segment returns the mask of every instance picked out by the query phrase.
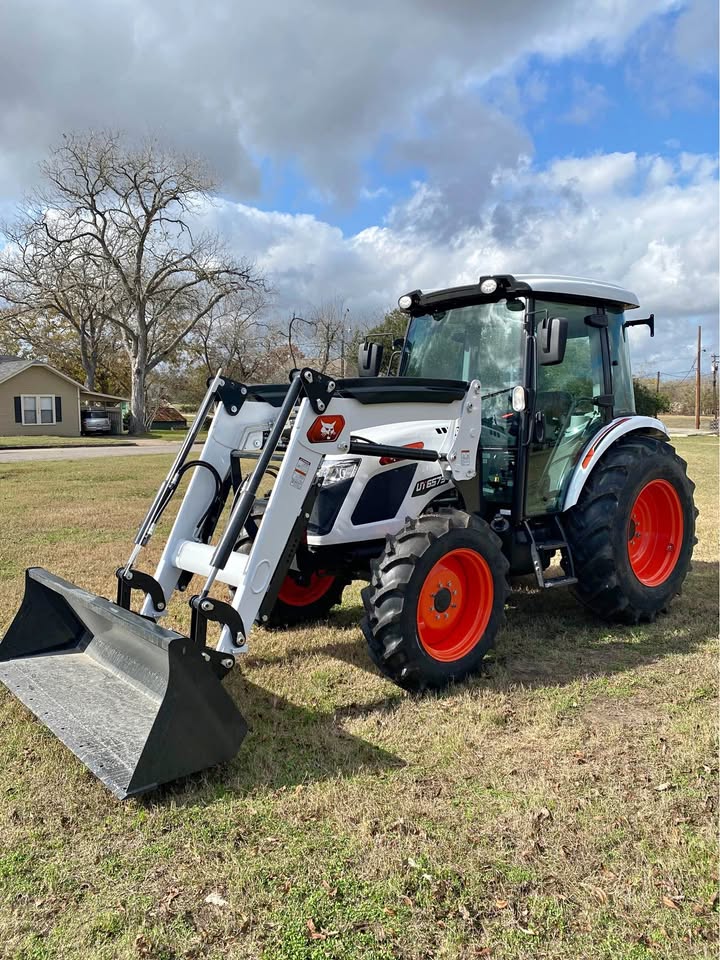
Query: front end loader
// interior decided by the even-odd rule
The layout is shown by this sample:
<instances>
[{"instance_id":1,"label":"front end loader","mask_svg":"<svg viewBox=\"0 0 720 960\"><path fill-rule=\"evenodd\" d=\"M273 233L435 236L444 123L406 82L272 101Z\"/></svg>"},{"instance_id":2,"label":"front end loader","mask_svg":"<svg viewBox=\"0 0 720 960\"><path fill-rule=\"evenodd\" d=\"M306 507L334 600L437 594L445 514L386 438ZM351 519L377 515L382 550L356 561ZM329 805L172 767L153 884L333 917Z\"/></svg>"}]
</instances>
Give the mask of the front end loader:
<instances>
[{"instance_id":1,"label":"front end loader","mask_svg":"<svg viewBox=\"0 0 720 960\"><path fill-rule=\"evenodd\" d=\"M627 337L628 327L646 324L654 335L654 318L627 319L638 304L632 293L614 285L576 278L496 275L469 286L406 294L398 303L409 319L396 376L380 376L383 352L377 343L362 346L359 379L336 379L310 368L294 371L288 385L246 385L218 375L210 381L200 411L138 531L129 559L118 569L116 602L97 597L37 567L27 570L25 600L0 644L0 680L119 797L132 796L234 757L246 733L246 723L221 682L246 650L254 623L271 628L325 617L352 579L365 579L363 629L371 658L385 676L411 692L438 688L477 672L502 628L510 577L533 574L541 590L567 587L600 618L628 624L653 620L681 590L695 543L693 487L661 421L635 414ZM153 575L140 569L137 562L185 474L191 478ZM188 637L160 626L172 596L194 584ZM215 408L207 438L195 460L189 457L197 432ZM270 496L259 496L262 478L274 474Z\"/></svg>"},{"instance_id":2,"label":"front end loader","mask_svg":"<svg viewBox=\"0 0 720 960\"><path fill-rule=\"evenodd\" d=\"M117 602L97 597L41 569L28 569L24 602L0 644L0 680L121 799L233 758L246 732L246 724L221 683L247 645L248 629L274 604L304 536L321 483L317 475L327 453L377 454L351 434L386 422L389 408L404 422L429 418L457 424L447 458L456 479L472 478L480 429L479 382L439 382L416 379L336 382L311 368L296 372L288 387L249 387L218 376L211 383L196 421L139 529L128 563L117 570ZM136 561L184 474L193 472L154 576L135 568ZM260 481L271 463L288 418L298 409L264 516L248 551L236 549L251 520ZM186 590L193 576L201 577L202 588L190 598L191 634L186 637L158 625L175 590ZM197 460L188 459L194 436L214 403L216 408L206 442ZM239 464L245 453L262 448L254 470L243 479ZM210 542L226 501L231 500L231 510L216 544ZM210 593L217 582L235 589L231 603ZM419 460L439 462L440 453L425 449L411 452ZM133 593L143 594L140 614L130 610ZM216 646L208 645L208 625L220 630ZM384 455L409 455L403 448L386 447Z\"/></svg>"}]
</instances>

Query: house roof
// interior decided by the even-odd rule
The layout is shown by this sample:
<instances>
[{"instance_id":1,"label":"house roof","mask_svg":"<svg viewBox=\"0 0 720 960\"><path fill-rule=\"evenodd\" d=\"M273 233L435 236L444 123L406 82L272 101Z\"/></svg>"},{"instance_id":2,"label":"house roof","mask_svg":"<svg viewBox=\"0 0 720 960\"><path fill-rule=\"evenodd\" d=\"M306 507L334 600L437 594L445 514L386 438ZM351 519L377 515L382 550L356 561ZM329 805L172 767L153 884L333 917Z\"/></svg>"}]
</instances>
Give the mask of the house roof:
<instances>
[{"instance_id":1,"label":"house roof","mask_svg":"<svg viewBox=\"0 0 720 960\"><path fill-rule=\"evenodd\" d=\"M163 404L158 409L153 418L153 422L180 422L187 423L186 418L175 408L167 404Z\"/></svg>"},{"instance_id":2,"label":"house roof","mask_svg":"<svg viewBox=\"0 0 720 960\"><path fill-rule=\"evenodd\" d=\"M0 358L0 383L11 378L32 365L32 361L4 356Z\"/></svg>"},{"instance_id":3,"label":"house roof","mask_svg":"<svg viewBox=\"0 0 720 960\"><path fill-rule=\"evenodd\" d=\"M124 401L128 402L129 398L92 391L84 387L80 387L80 394L81 400L88 399L92 400L95 399L107 400Z\"/></svg>"},{"instance_id":4,"label":"house roof","mask_svg":"<svg viewBox=\"0 0 720 960\"><path fill-rule=\"evenodd\" d=\"M0 354L0 384L16 376L30 367L42 367L75 386L86 396L106 399L127 400L127 398L103 394L88 390L82 384L66 375L48 363L41 361L19 358Z\"/></svg>"},{"instance_id":5,"label":"house roof","mask_svg":"<svg viewBox=\"0 0 720 960\"><path fill-rule=\"evenodd\" d=\"M83 390L83 385L63 373L49 364L42 361L18 358L5 358L0 361L0 383L10 379L31 367L43 367L49 370L54 374Z\"/></svg>"}]
</instances>

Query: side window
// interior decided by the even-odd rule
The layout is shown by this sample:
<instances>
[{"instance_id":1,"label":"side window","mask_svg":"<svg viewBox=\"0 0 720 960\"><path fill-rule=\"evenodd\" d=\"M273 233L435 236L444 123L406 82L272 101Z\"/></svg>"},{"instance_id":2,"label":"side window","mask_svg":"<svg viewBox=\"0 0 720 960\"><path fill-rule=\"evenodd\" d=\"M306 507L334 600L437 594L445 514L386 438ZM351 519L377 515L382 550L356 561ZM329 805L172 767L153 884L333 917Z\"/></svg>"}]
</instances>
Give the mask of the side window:
<instances>
[{"instance_id":1,"label":"side window","mask_svg":"<svg viewBox=\"0 0 720 960\"><path fill-rule=\"evenodd\" d=\"M38 423L37 414L37 398L34 396L23 396L22 411L23 411L22 422L26 425L34 425Z\"/></svg>"},{"instance_id":2,"label":"side window","mask_svg":"<svg viewBox=\"0 0 720 960\"><path fill-rule=\"evenodd\" d=\"M606 311L608 318L608 328L614 399L614 412L616 416L628 413L635 413L634 388L632 378L627 331L623 329L624 313L620 308L608 307Z\"/></svg>"},{"instance_id":3,"label":"side window","mask_svg":"<svg viewBox=\"0 0 720 960\"><path fill-rule=\"evenodd\" d=\"M539 432L531 444L529 453L526 510L530 515L552 512L559 508L563 493L581 450L603 422L602 409L592 401L605 393L600 329L585 323L585 317L596 312L595 305L542 301L535 301L536 319L541 320L545 311L551 316L565 317L568 321L568 338L563 362L553 366L537 366L536 414L540 419Z\"/></svg>"}]
</instances>

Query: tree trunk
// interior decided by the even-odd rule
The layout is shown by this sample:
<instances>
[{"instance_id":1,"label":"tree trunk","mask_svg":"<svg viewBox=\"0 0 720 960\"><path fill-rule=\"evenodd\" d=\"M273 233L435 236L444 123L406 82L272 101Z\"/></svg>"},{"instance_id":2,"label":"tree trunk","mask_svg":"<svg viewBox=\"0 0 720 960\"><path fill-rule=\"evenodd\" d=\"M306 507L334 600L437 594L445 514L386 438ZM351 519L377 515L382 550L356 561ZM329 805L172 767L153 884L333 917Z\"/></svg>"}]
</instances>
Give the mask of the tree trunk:
<instances>
[{"instance_id":1,"label":"tree trunk","mask_svg":"<svg viewBox=\"0 0 720 960\"><path fill-rule=\"evenodd\" d=\"M81 361L85 375L85 387L89 390L94 391L95 387L97 360L97 349L96 345L89 341L86 335L81 332L80 337L80 345Z\"/></svg>"},{"instance_id":2,"label":"tree trunk","mask_svg":"<svg viewBox=\"0 0 720 960\"><path fill-rule=\"evenodd\" d=\"M83 365L85 373L85 387L91 391L95 391L96 387L96 372L97 360L94 355L90 355L83 358Z\"/></svg>"},{"instance_id":3,"label":"tree trunk","mask_svg":"<svg viewBox=\"0 0 720 960\"><path fill-rule=\"evenodd\" d=\"M146 420L145 403L146 369L144 360L135 355L131 362L131 395L129 433L135 435L146 432L147 427Z\"/></svg>"}]
</instances>

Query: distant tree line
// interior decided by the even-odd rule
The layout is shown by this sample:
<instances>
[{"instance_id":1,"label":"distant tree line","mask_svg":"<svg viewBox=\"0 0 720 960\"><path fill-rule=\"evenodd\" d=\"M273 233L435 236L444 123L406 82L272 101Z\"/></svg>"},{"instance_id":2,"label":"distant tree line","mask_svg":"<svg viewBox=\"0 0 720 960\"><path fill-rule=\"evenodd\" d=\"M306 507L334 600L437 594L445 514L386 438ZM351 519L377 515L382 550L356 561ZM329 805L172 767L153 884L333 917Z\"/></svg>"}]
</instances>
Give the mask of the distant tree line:
<instances>
[{"instance_id":1,"label":"distant tree line","mask_svg":"<svg viewBox=\"0 0 720 960\"><path fill-rule=\"evenodd\" d=\"M694 373L684 380L661 380L660 389L656 392L657 382L654 377L639 377L634 380L636 407L638 413L653 416L664 413L679 415L693 415L695 411L695 377ZM701 397L700 412L702 416L711 416L713 409L712 376L704 375L701 380Z\"/></svg>"}]
</instances>

